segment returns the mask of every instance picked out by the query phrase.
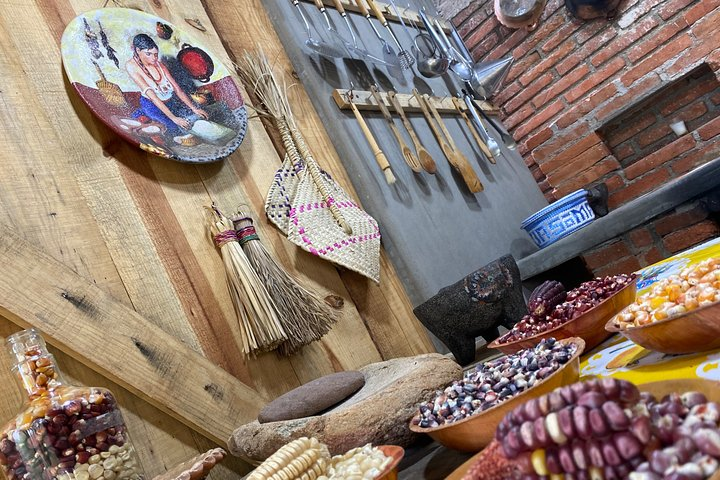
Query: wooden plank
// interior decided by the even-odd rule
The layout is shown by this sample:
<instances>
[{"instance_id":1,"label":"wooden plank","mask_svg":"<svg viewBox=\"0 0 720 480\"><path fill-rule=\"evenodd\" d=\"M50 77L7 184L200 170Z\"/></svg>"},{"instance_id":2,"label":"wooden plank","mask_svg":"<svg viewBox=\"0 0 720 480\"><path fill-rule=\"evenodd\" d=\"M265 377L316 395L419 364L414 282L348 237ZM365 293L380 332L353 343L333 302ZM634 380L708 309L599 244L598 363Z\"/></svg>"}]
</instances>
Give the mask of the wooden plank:
<instances>
[{"instance_id":1,"label":"wooden plank","mask_svg":"<svg viewBox=\"0 0 720 480\"><path fill-rule=\"evenodd\" d=\"M9 227L3 227L0 242L0 261L4 266L4 274L0 280L0 313L23 327L33 326L39 329L50 343L90 368L97 371L212 439L221 443L230 437L234 425L253 420L264 403L256 391L244 385L173 337L42 251L25 241Z\"/></svg>"},{"instance_id":2,"label":"wooden plank","mask_svg":"<svg viewBox=\"0 0 720 480\"><path fill-rule=\"evenodd\" d=\"M359 200L359 195L354 189L330 140L326 128L305 91L294 78L292 65L283 48L260 0L244 0L240 2L227 2L220 0L203 0L207 13L220 36L231 58L241 55L244 50L256 50L260 44L268 57L272 60L278 73L284 75L288 84L297 84L289 92L289 100L299 125L311 149L316 153L321 164L350 195ZM385 251L381 248L381 286L376 285L351 271L340 271L340 277L364 324L372 337L376 348L384 359L435 351L424 328L415 317L409 300Z\"/></svg>"},{"instance_id":3,"label":"wooden plank","mask_svg":"<svg viewBox=\"0 0 720 480\"><path fill-rule=\"evenodd\" d=\"M357 106L359 110L368 111L380 111L380 107L370 92L362 90L338 89L334 89L332 93L333 98L338 107L342 110L350 110L350 103L347 96L351 91L353 95L353 103ZM459 115L450 97L444 97L430 96L430 101L435 107L439 113ZM397 93L396 97L405 112L412 113L422 113L421 108L412 94ZM486 112L490 114L496 114L500 111L487 101L477 101L478 105ZM392 113L394 110L385 92L378 92L381 97L383 103ZM462 107L463 111L467 110L463 102Z\"/></svg>"},{"instance_id":4,"label":"wooden plank","mask_svg":"<svg viewBox=\"0 0 720 480\"><path fill-rule=\"evenodd\" d=\"M419 28L426 30L417 10L404 7L400 1L396 1L399 11L399 16L391 4L379 1L375 1L375 3L388 21L394 22L399 24L401 16L407 26L410 27L414 24ZM343 6L346 11L359 13L360 11L354 0L340 0ZM438 17L432 17L437 18L446 33L450 33L451 29L449 23L445 19ZM334 9L334 0L322 0L323 4L327 7ZM314 0L302 0L302 1L314 4ZM398 31L394 28L394 32Z\"/></svg>"}]
</instances>

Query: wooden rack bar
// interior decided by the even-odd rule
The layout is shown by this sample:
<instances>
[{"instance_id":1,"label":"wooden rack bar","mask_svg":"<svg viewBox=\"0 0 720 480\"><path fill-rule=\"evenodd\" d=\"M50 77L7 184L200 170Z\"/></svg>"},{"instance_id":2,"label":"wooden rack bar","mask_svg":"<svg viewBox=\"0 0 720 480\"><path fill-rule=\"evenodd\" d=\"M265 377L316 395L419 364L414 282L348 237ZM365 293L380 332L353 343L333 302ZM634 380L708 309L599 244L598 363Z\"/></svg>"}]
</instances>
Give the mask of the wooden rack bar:
<instances>
[{"instance_id":1,"label":"wooden rack bar","mask_svg":"<svg viewBox=\"0 0 720 480\"><path fill-rule=\"evenodd\" d=\"M379 111L379 107L372 96L371 92L360 90L353 90L355 104L360 111ZM439 113L457 113L452 101L451 97L443 97L431 96L430 100ZM405 111L411 113L418 113L422 112L413 95L409 94L398 93L396 97ZM350 105L346 96L348 89L334 89L332 96L336 103L341 110L350 110ZM498 108L486 101L476 101L482 110L491 116L499 113ZM393 112L392 106L387 98L387 94L383 92L379 92L385 105ZM463 103L463 109L465 109L464 102Z\"/></svg>"},{"instance_id":2,"label":"wooden rack bar","mask_svg":"<svg viewBox=\"0 0 720 480\"><path fill-rule=\"evenodd\" d=\"M401 15L396 15L394 10L389 3L385 3L381 1L375 1L376 4L388 21L400 23L400 16L402 17L403 21L410 26L409 22L413 22L418 28L425 29L423 24L418 11L405 7L404 9L399 3L398 6ZM358 13L360 11L353 0L340 0L345 10ZM448 22L442 18L433 16L433 18L437 18L446 33L450 33L451 30ZM322 0L327 7L334 9L334 5L333 0ZM314 3L313 0L301 0L308 3Z\"/></svg>"}]
</instances>

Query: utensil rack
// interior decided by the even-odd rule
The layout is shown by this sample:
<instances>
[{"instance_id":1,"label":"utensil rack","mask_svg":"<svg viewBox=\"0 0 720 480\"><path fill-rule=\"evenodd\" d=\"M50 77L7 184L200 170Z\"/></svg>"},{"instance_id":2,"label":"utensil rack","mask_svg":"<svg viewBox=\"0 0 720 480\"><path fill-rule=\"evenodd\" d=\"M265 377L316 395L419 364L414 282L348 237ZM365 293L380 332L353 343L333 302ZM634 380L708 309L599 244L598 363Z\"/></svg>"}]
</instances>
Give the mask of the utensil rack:
<instances>
[{"instance_id":1,"label":"utensil rack","mask_svg":"<svg viewBox=\"0 0 720 480\"><path fill-rule=\"evenodd\" d=\"M357 90L353 89L354 98L353 102L360 111L381 111L378 105L375 101L370 91ZM451 97L447 97L430 96L430 101L435 107L439 113L457 113L452 101ZM422 111L414 97L410 94L397 93L396 97L405 111L409 113L421 113ZM341 110L350 110L350 104L347 99L346 95L351 90L345 89L335 89L332 94L333 99ZM486 101L476 101L483 111L490 115L500 114L498 108ZM379 92L384 104L393 112L392 106L389 101L385 92ZM463 102L462 106L463 110L467 110Z\"/></svg>"},{"instance_id":2,"label":"utensil rack","mask_svg":"<svg viewBox=\"0 0 720 480\"><path fill-rule=\"evenodd\" d=\"M393 22L400 23L400 16L406 23L409 21L414 22L420 29L425 29L418 11L412 9L399 7L401 15L396 15L390 4L379 1L375 1L376 4L380 9L387 20ZM359 9L353 0L340 0L345 10L360 13ZM451 31L448 21L438 17L438 20L447 34ZM331 9L335 9L333 0L322 0L325 5ZM301 0L307 3L314 3L313 0Z\"/></svg>"}]
</instances>

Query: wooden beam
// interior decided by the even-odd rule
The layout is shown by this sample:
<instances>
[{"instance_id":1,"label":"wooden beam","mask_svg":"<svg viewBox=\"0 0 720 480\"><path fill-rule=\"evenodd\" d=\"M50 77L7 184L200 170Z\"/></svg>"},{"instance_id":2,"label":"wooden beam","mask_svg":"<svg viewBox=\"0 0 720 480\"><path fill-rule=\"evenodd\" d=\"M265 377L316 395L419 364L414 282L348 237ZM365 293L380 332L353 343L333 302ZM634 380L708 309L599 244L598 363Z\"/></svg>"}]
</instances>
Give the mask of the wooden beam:
<instances>
[{"instance_id":1,"label":"wooden beam","mask_svg":"<svg viewBox=\"0 0 720 480\"><path fill-rule=\"evenodd\" d=\"M353 90L354 99L353 101L359 110L368 111L380 111L379 107L369 91ZM434 96L429 99L439 113L454 114L458 114L450 97L438 97ZM413 95L399 93L395 96L399 101L405 112L416 113L423 113ZM341 110L350 110L350 105L347 98L348 89L335 89L332 94L334 100ZM486 101L477 101L478 105L488 114L498 114L498 108ZM384 103L391 112L394 111L389 101L385 92L379 92ZM467 110L462 102L463 110Z\"/></svg>"},{"instance_id":2,"label":"wooden beam","mask_svg":"<svg viewBox=\"0 0 720 480\"><path fill-rule=\"evenodd\" d=\"M259 394L193 350L46 253L26 241L9 227L0 226L0 263L4 267L0 279L0 314L24 328L36 327L49 343L85 365L124 387L198 432L223 445L236 427L255 418L264 401Z\"/></svg>"},{"instance_id":3,"label":"wooden beam","mask_svg":"<svg viewBox=\"0 0 720 480\"><path fill-rule=\"evenodd\" d=\"M376 1L375 3L388 21L400 23L400 16L410 29L414 23L418 28L425 30L424 25L417 10L404 7L400 1L396 1L400 13L399 17L395 12L390 3L386 3L381 1ZM361 11L353 0L340 0L343 6L346 11L359 13ZM446 33L450 33L451 29L449 23L441 17L431 16L430 19L437 18ZM322 0L325 6L334 9L334 0ZM314 0L301 0L310 3L314 3Z\"/></svg>"}]
</instances>

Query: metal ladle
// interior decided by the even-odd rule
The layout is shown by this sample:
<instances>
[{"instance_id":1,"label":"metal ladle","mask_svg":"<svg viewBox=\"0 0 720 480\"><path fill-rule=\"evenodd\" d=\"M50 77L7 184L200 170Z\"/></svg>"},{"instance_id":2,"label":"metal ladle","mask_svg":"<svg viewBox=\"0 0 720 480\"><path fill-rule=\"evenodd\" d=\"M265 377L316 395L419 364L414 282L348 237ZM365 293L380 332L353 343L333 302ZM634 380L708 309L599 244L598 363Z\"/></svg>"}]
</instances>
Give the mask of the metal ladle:
<instances>
[{"instance_id":1,"label":"metal ladle","mask_svg":"<svg viewBox=\"0 0 720 480\"><path fill-rule=\"evenodd\" d=\"M428 44L435 46L434 45L430 37L426 34L421 33L416 36L414 41L416 50L417 68L420 74L427 78L432 78L440 76L446 73L450 66L450 62L444 55L435 56L437 49L434 48L430 54L426 54L418 43L418 39L424 39L426 48Z\"/></svg>"}]
</instances>

